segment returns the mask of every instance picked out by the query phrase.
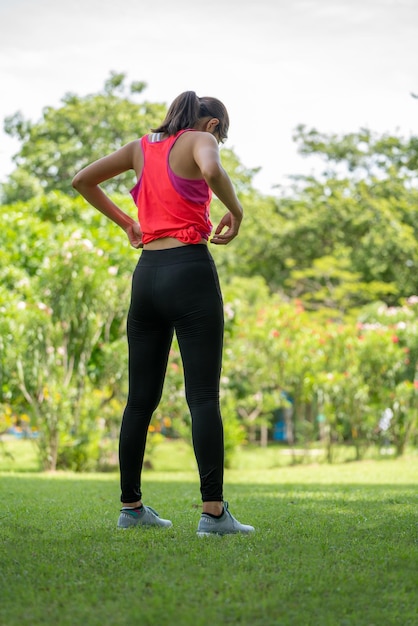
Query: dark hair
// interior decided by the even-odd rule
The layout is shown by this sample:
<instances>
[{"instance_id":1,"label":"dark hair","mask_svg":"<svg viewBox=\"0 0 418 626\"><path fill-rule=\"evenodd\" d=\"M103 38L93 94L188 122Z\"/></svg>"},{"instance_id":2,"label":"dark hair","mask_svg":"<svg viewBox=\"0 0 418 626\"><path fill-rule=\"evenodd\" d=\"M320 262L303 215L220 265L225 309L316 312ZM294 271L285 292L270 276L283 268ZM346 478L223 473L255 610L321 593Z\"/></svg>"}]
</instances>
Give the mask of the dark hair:
<instances>
[{"instance_id":1,"label":"dark hair","mask_svg":"<svg viewBox=\"0 0 418 626\"><path fill-rule=\"evenodd\" d=\"M170 106L163 122L159 127L151 130L154 132L161 132L172 136L181 130L194 127L197 122L202 118L207 117L220 119L215 131L221 142L226 141L229 125L229 116L226 108L220 100L212 97L203 97L199 98L194 91L187 91L177 96Z\"/></svg>"}]
</instances>

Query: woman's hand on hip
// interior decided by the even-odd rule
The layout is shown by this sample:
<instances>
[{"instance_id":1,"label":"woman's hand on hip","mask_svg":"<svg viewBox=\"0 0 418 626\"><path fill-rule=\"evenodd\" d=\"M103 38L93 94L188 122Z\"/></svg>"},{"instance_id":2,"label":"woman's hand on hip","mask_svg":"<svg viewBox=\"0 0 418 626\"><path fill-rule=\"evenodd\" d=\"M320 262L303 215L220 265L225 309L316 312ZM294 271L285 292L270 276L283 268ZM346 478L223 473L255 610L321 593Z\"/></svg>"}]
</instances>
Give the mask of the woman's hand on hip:
<instances>
[{"instance_id":1,"label":"woman's hand on hip","mask_svg":"<svg viewBox=\"0 0 418 626\"><path fill-rule=\"evenodd\" d=\"M138 223L133 221L125 230L131 245L137 249L143 247L142 238L142 232Z\"/></svg>"},{"instance_id":2,"label":"woman's hand on hip","mask_svg":"<svg viewBox=\"0 0 418 626\"><path fill-rule=\"evenodd\" d=\"M226 245L235 238L238 234L241 222L241 220L235 216L230 212L229 212L223 216L216 229L214 235L211 239L211 243L218 245ZM221 232L225 229L226 228L225 232Z\"/></svg>"}]
</instances>

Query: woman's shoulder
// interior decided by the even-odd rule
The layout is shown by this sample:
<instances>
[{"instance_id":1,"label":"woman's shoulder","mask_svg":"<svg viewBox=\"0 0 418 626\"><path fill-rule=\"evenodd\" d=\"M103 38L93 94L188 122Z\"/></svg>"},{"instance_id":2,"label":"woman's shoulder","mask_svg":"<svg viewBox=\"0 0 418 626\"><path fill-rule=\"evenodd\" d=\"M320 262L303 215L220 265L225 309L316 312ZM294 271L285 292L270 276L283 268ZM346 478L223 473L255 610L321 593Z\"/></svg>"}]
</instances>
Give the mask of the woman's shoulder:
<instances>
[{"instance_id":1,"label":"woman's shoulder","mask_svg":"<svg viewBox=\"0 0 418 626\"><path fill-rule=\"evenodd\" d=\"M213 142L218 145L215 137L210 133L205 131L201 131L196 129L185 129L179 132L176 136L178 141L180 138L183 142L187 142L190 144L202 143L211 145Z\"/></svg>"}]
</instances>

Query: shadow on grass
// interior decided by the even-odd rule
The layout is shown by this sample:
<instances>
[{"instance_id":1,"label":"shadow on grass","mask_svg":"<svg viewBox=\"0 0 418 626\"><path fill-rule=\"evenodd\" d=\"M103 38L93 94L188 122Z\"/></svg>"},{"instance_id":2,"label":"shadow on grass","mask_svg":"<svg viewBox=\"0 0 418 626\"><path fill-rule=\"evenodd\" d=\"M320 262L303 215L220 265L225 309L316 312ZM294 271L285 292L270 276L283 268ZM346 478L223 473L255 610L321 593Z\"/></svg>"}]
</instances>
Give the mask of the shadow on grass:
<instances>
[{"instance_id":1,"label":"shadow on grass","mask_svg":"<svg viewBox=\"0 0 418 626\"><path fill-rule=\"evenodd\" d=\"M416 517L416 507L418 503L418 492L415 484L387 483L369 484L350 482L328 484L285 481L285 483L241 483L228 482L225 488L225 499L229 501L232 512L257 520L261 527L273 528L284 518L308 515L313 518L333 515L337 517L365 518L366 512L381 516L394 515L403 517L410 511ZM72 510L100 506L101 510L115 513L119 506L119 478L117 474L84 475L60 473L20 474L5 474L1 476L0 491L3 511L18 506L30 507L49 506L59 506ZM174 474L164 474L153 480L151 471L143 479L144 502L164 509L164 514L200 509L201 502L197 478L185 473L186 480L174 480Z\"/></svg>"}]
</instances>

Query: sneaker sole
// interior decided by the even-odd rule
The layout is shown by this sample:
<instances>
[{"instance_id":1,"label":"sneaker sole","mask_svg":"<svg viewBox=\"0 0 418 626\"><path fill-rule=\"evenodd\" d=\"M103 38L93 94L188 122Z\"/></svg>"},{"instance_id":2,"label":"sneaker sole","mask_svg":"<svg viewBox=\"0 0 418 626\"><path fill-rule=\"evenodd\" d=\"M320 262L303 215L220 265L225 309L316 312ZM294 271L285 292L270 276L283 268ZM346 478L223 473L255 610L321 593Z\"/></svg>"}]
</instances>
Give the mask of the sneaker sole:
<instances>
[{"instance_id":1,"label":"sneaker sole","mask_svg":"<svg viewBox=\"0 0 418 626\"><path fill-rule=\"evenodd\" d=\"M213 532L201 531L197 531L197 533L196 533L198 537L205 537L212 536L221 537L229 535L242 535L246 536L252 534L252 532L231 531L223 532Z\"/></svg>"},{"instance_id":2,"label":"sneaker sole","mask_svg":"<svg viewBox=\"0 0 418 626\"><path fill-rule=\"evenodd\" d=\"M173 524L168 525L152 524L136 523L138 524L132 524L125 526L117 524L116 528L120 530L128 530L134 528L151 528L168 529L166 530L173 528Z\"/></svg>"}]
</instances>

